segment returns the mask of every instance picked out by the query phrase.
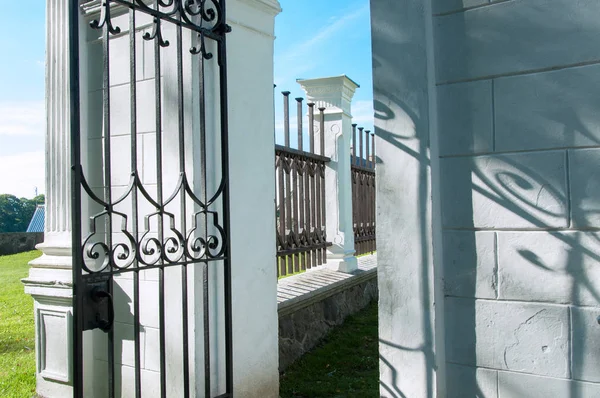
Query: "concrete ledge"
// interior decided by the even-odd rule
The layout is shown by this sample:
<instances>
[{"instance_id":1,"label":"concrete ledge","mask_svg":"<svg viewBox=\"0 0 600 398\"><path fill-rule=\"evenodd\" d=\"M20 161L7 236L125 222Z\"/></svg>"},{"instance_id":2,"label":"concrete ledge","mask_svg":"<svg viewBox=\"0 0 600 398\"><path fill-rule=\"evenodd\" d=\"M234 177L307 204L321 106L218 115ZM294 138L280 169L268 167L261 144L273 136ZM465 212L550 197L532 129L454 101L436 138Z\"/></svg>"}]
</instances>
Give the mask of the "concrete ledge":
<instances>
[{"instance_id":1,"label":"concrete ledge","mask_svg":"<svg viewBox=\"0 0 600 398\"><path fill-rule=\"evenodd\" d=\"M307 352L316 346L321 339L334 327L343 323L346 317L361 310L377 297L377 261L376 254L359 258L359 269L352 273L345 273L324 269L320 269L287 278L280 281L278 287L279 334L279 370L282 371Z\"/></svg>"}]
</instances>

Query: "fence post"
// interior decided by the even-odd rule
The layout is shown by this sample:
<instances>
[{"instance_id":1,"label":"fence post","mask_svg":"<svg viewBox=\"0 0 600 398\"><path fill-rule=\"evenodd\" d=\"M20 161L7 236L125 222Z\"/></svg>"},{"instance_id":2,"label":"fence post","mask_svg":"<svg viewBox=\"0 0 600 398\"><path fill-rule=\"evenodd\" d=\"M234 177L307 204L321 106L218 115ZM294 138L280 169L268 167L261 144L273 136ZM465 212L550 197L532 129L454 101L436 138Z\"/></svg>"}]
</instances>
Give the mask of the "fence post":
<instances>
[{"instance_id":1,"label":"fence post","mask_svg":"<svg viewBox=\"0 0 600 398\"><path fill-rule=\"evenodd\" d=\"M332 158L326 167L325 178L326 224L327 241L333 243L328 249L328 267L345 272L351 272L357 269L357 261L355 254L352 212L351 150L352 126L351 103L355 90L360 86L344 75L335 77L297 80L306 93L308 102L314 102L317 108L324 108L324 130L318 132L319 136L324 138L324 151L323 155ZM319 114L316 121L321 117Z\"/></svg>"}]
</instances>

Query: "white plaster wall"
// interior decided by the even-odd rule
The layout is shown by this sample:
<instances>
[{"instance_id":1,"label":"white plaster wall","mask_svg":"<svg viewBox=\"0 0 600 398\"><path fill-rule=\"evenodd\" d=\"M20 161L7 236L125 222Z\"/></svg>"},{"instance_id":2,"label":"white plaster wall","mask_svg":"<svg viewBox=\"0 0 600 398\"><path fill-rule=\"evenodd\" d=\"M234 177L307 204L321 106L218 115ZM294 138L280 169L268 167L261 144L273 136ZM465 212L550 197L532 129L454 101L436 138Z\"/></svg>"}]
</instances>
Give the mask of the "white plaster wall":
<instances>
[{"instance_id":1,"label":"white plaster wall","mask_svg":"<svg viewBox=\"0 0 600 398\"><path fill-rule=\"evenodd\" d=\"M427 31L426 21L428 16L421 0L388 1L371 0L375 128L377 155L377 236L379 303L379 315L380 393L382 397L435 397L438 382L435 331L438 326L438 310L435 301L435 284L433 268L432 217L433 206L431 185L429 97Z\"/></svg>"},{"instance_id":2,"label":"white plaster wall","mask_svg":"<svg viewBox=\"0 0 600 398\"><path fill-rule=\"evenodd\" d=\"M400 1L372 0L374 87L378 157L378 243L382 397L564 397L575 398L600 396L600 325L600 245L597 214L600 207L600 132L598 84L600 80L600 57L595 38L600 37L600 4L592 0L460 0Z\"/></svg>"},{"instance_id":3,"label":"white plaster wall","mask_svg":"<svg viewBox=\"0 0 600 398\"><path fill-rule=\"evenodd\" d=\"M600 80L600 54L593 40L600 35L600 3L589 0L450 1L433 0L433 15L441 176L438 182L441 192L443 236L442 266L444 275L447 382L447 397L483 396L493 398L526 397L591 397L600 395L599 324L595 321L600 312L600 244L598 238L597 210L600 205L598 164L600 153L599 97L596 89Z\"/></svg>"}]
</instances>

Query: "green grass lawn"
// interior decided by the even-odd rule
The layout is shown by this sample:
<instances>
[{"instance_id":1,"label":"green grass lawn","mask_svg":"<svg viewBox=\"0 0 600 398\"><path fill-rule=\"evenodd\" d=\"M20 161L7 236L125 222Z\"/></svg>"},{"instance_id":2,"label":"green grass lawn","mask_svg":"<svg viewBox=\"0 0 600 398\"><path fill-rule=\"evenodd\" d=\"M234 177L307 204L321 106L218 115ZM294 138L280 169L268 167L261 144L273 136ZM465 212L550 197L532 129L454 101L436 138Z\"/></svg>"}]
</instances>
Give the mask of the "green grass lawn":
<instances>
[{"instance_id":1,"label":"green grass lawn","mask_svg":"<svg viewBox=\"0 0 600 398\"><path fill-rule=\"evenodd\" d=\"M359 398L379 397L378 340L377 303L372 303L367 309L347 319L344 324L330 333L319 346L288 368L280 379L280 397L285 398L302 398L321 397L325 398L344 397L355 397Z\"/></svg>"},{"instance_id":2,"label":"green grass lawn","mask_svg":"<svg viewBox=\"0 0 600 398\"><path fill-rule=\"evenodd\" d=\"M24 293L24 289L20 279L26 277L28 273L28 262L41 255L40 251L32 251L14 255L0 256L0 393L0 397L28 398L35 395L35 370L34 323L33 302L32 298Z\"/></svg>"},{"instance_id":3,"label":"green grass lawn","mask_svg":"<svg viewBox=\"0 0 600 398\"><path fill-rule=\"evenodd\" d=\"M319 346L290 367L281 377L281 385L280 394L282 398L341 397L379 397L378 373L377 305L374 303L360 313L348 318L342 326L332 331ZM28 398L35 395L35 367L33 301L24 291L20 279L26 277L28 272L28 262L41 255L37 250L25 253L0 257L0 280L2 284L0 290L0 397Z\"/></svg>"}]
</instances>

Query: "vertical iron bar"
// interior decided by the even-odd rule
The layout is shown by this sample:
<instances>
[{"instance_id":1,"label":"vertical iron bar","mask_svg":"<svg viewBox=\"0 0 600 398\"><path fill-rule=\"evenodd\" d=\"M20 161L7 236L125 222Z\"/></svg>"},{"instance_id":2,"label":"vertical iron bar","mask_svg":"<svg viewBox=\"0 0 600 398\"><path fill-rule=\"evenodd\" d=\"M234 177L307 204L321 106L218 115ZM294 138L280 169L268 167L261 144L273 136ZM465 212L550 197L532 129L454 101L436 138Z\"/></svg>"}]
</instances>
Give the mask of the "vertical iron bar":
<instances>
[{"instance_id":1,"label":"vertical iron bar","mask_svg":"<svg viewBox=\"0 0 600 398\"><path fill-rule=\"evenodd\" d=\"M309 117L309 135L310 149L310 153L315 154L315 137L314 120L315 122L314 108L315 104L313 103L308 103Z\"/></svg>"},{"instance_id":2,"label":"vertical iron bar","mask_svg":"<svg viewBox=\"0 0 600 398\"><path fill-rule=\"evenodd\" d=\"M111 154L111 137L110 114L110 33L108 23L104 23L102 35L103 37L103 96L103 120L105 128L104 137L104 199L107 204L112 205ZM108 333L108 364L109 398L115 397L115 382L114 378L115 372L114 343L114 327ZM112 208L106 209L107 215L105 225L106 229L105 234L107 247L112 251ZM109 271L111 275L108 285L109 294L113 295L113 283L112 279L113 269L112 258L109 261ZM106 18L110 21L110 7L106 7Z\"/></svg>"},{"instance_id":3,"label":"vertical iron bar","mask_svg":"<svg viewBox=\"0 0 600 398\"><path fill-rule=\"evenodd\" d=\"M298 138L298 150L302 151L303 149L303 125L302 104L303 98L298 97L297 99L296 97L297 105L297 116Z\"/></svg>"},{"instance_id":4,"label":"vertical iron bar","mask_svg":"<svg viewBox=\"0 0 600 398\"><path fill-rule=\"evenodd\" d=\"M302 158L298 157L296 161L298 177L297 183L293 186L298 189L298 194L294 196L297 198L297 204L299 208L299 218L296 219L296 225L297 227L296 232L298 241L301 242L300 235L304 232L305 226L305 208L304 203L305 199L304 188L304 174L306 166L306 162ZM298 136L298 148L301 152L303 149L303 111L302 104L303 98L296 98L297 104ZM307 266L306 253L298 253L295 257L302 270L305 270Z\"/></svg>"},{"instance_id":5,"label":"vertical iron bar","mask_svg":"<svg viewBox=\"0 0 600 398\"><path fill-rule=\"evenodd\" d=\"M130 84L131 142L131 175L136 179L138 178L137 167L137 93L136 86L137 82L136 65L136 28L135 9L130 9L129 14L130 69ZM140 330L139 277L137 255L132 266L135 268L133 276L133 294L134 332L135 394L136 398L141 398L141 353ZM135 184L132 193L132 225L133 235L137 242L138 236L138 190Z\"/></svg>"},{"instance_id":6,"label":"vertical iron bar","mask_svg":"<svg viewBox=\"0 0 600 398\"><path fill-rule=\"evenodd\" d=\"M370 218L371 211L371 207L372 203L370 199L370 175L365 171L365 200L364 204L365 218L365 235L370 237L371 225L371 216ZM365 130L365 142L366 146L365 159L365 168L371 168L370 155L370 130ZM371 251L371 239L365 241L365 252L367 253Z\"/></svg>"},{"instance_id":7,"label":"vertical iron bar","mask_svg":"<svg viewBox=\"0 0 600 398\"><path fill-rule=\"evenodd\" d=\"M310 178L309 183L311 193L310 202L310 223L308 233L309 244L312 246L318 242L315 238L315 232L317 224L315 219L317 202L316 204L316 175L318 166L318 162L311 161L310 165L311 169L309 174ZM308 106L309 121L310 149L310 153L316 153L315 150L315 105L312 101ZM311 264L313 267L317 265L317 250L313 249L310 254L311 256Z\"/></svg>"},{"instance_id":8,"label":"vertical iron bar","mask_svg":"<svg viewBox=\"0 0 600 398\"><path fill-rule=\"evenodd\" d=\"M79 2L71 1L68 5L69 67L69 115L71 162L71 176L72 180L71 191L72 209L71 213L72 221L72 246L73 266L72 270L73 292L73 348L72 352L73 360L73 398L83 397L83 318L80 312L83 306L82 272L81 268L83 261L81 247L81 181L80 112L79 51Z\"/></svg>"},{"instance_id":9,"label":"vertical iron bar","mask_svg":"<svg viewBox=\"0 0 600 398\"><path fill-rule=\"evenodd\" d=\"M206 206L208 198L207 162L206 119L206 104L205 59L202 53L199 57L200 70L199 85L200 140L201 166L202 201ZM211 384L211 371L210 360L211 356L210 349L210 309L209 302L210 298L209 293L209 273L208 262L202 262L203 288L203 303L204 361L205 396L210 398ZM203 229L204 235L203 237L206 241L208 234L208 214L205 212ZM226 152L226 148L222 146L222 152ZM223 108L219 110L223 113ZM204 210L209 211L206 207ZM223 173L222 178L225 178Z\"/></svg>"},{"instance_id":10,"label":"vertical iron bar","mask_svg":"<svg viewBox=\"0 0 600 398\"><path fill-rule=\"evenodd\" d=\"M325 179L324 175L326 166L324 163L320 168L318 177L320 181L321 199L321 207L320 211L321 215L321 223L320 234L326 243L327 238L326 233L326 220ZM326 108L324 107L319 107L320 115L320 152L322 156L325 156L325 116L324 112ZM322 263L326 263L327 259L326 248L321 248L321 257Z\"/></svg>"},{"instance_id":11,"label":"vertical iron bar","mask_svg":"<svg viewBox=\"0 0 600 398\"><path fill-rule=\"evenodd\" d=\"M183 47L182 26L177 26L177 89L178 93L177 100L178 104L179 161L179 170L181 176L185 176L185 158L184 97L183 68ZM182 291L182 333L183 367L184 397L188 398L190 394L189 377L189 352L188 319L188 294L187 265L184 261L181 267ZM182 190L180 196L180 206L181 230L185 235L187 230L186 219L186 199L185 190ZM181 15L178 15L178 20L181 21Z\"/></svg>"},{"instance_id":12,"label":"vertical iron bar","mask_svg":"<svg viewBox=\"0 0 600 398\"><path fill-rule=\"evenodd\" d=\"M357 193L356 191L358 205L356 210L357 214L356 223L356 234L359 238L362 237L361 218L361 214L360 210L362 205L361 200L362 197L361 192L362 187L361 180L361 175L358 169L356 174L357 178ZM362 255L362 242L359 242L358 247L358 253Z\"/></svg>"},{"instance_id":13,"label":"vertical iron bar","mask_svg":"<svg viewBox=\"0 0 600 398\"><path fill-rule=\"evenodd\" d=\"M220 77L221 121L222 168L223 172L223 178L226 178L226 183L223 192L223 215L224 225L228 234L230 235L230 230L229 217L230 213L229 190L229 168L228 137L227 84L226 39L225 34L229 30L229 26L225 26L223 36L220 42L219 55ZM226 371L226 392L232 396L234 395L233 386L233 360L232 335L233 331L232 316L231 262L231 246L228 242L226 249L226 255L224 271L225 287L225 309ZM226 21L226 0L221 0L222 14L222 21Z\"/></svg>"},{"instance_id":14,"label":"vertical iron bar","mask_svg":"<svg viewBox=\"0 0 600 398\"><path fill-rule=\"evenodd\" d=\"M154 40L155 98L155 111L156 155L157 197L157 202L159 206L157 210L158 216L158 241L162 244L164 238L163 213L164 215L163 192L162 163L162 112L161 79L161 56L159 39L157 36ZM166 351L165 296L165 281L163 255L162 251L160 254L158 271L159 275L159 336L161 397L166 398ZM159 10L159 0L154 0L155 9ZM154 23L160 24L161 20L156 17ZM158 25L157 29L161 28Z\"/></svg>"},{"instance_id":15,"label":"vertical iron bar","mask_svg":"<svg viewBox=\"0 0 600 398\"><path fill-rule=\"evenodd\" d=\"M296 242L296 248L300 247L299 228L300 221L298 211L301 192L299 192L299 186L298 169L301 165L302 160L298 156L294 156L292 162L292 175L293 187L292 196L293 204L292 202L293 214L293 235ZM293 256L293 272L296 272L300 271L300 257L297 251Z\"/></svg>"},{"instance_id":16,"label":"vertical iron bar","mask_svg":"<svg viewBox=\"0 0 600 398\"><path fill-rule=\"evenodd\" d=\"M352 223L355 242L355 246L356 254L360 254L358 251L358 242L356 241L357 237L356 230L356 209L358 205L356 195L356 178L354 164L354 160L355 156L353 156L353 160L351 168L351 178L352 200Z\"/></svg>"},{"instance_id":17,"label":"vertical iron bar","mask_svg":"<svg viewBox=\"0 0 600 398\"><path fill-rule=\"evenodd\" d=\"M366 236L367 228L367 202L368 198L367 193L368 186L367 185L367 176L365 172L362 172L361 181L362 181L361 194L361 210L360 208L361 213L362 233L363 236ZM363 255L366 251L366 244L364 240L363 242L362 247Z\"/></svg>"},{"instance_id":18,"label":"vertical iron bar","mask_svg":"<svg viewBox=\"0 0 600 398\"><path fill-rule=\"evenodd\" d=\"M284 141L285 147L289 148L290 146L290 130L289 107L289 98L290 92L288 91L283 91L282 94L283 94L284 106Z\"/></svg>"},{"instance_id":19,"label":"vertical iron bar","mask_svg":"<svg viewBox=\"0 0 600 398\"><path fill-rule=\"evenodd\" d=\"M357 143L356 130L357 124L352 124L352 160L351 164L356 164L356 157Z\"/></svg>"},{"instance_id":20,"label":"vertical iron bar","mask_svg":"<svg viewBox=\"0 0 600 398\"><path fill-rule=\"evenodd\" d=\"M320 242L321 232L322 228L321 219L321 188L320 169L321 163L317 163L315 166L314 178L315 182L315 192L316 200L315 204L316 210L316 218L313 224L314 228L313 235L313 240L316 242ZM317 256L316 260L318 266L323 264L322 253L320 249L316 249Z\"/></svg>"},{"instance_id":21,"label":"vertical iron bar","mask_svg":"<svg viewBox=\"0 0 600 398\"><path fill-rule=\"evenodd\" d=\"M364 250L367 254L370 250L370 192L370 178L369 174L365 173L365 200L364 204L365 218L365 231L364 235L367 240L365 240L365 248Z\"/></svg>"},{"instance_id":22,"label":"vertical iron bar","mask_svg":"<svg viewBox=\"0 0 600 398\"><path fill-rule=\"evenodd\" d=\"M370 143L370 130L365 130L365 147L366 145L365 152L365 167L369 168L370 166L370 149L369 151Z\"/></svg>"},{"instance_id":23,"label":"vertical iron bar","mask_svg":"<svg viewBox=\"0 0 600 398\"><path fill-rule=\"evenodd\" d=\"M356 210L355 235L359 238L361 237L360 218L360 208L361 204L360 199L361 198L360 193L361 186L360 183L361 179L360 172L357 168L356 173L356 204L357 202ZM360 241L357 246L357 250L359 254L362 254Z\"/></svg>"},{"instance_id":24,"label":"vertical iron bar","mask_svg":"<svg viewBox=\"0 0 600 398\"><path fill-rule=\"evenodd\" d=\"M326 218L327 220L326 212L326 208L325 185L325 178L326 166L327 165L323 164L321 170L321 202L322 227L322 231L323 240L326 244L327 240L327 229ZM323 263L327 263L327 251L326 247L322 247L322 255Z\"/></svg>"},{"instance_id":25,"label":"vertical iron bar","mask_svg":"<svg viewBox=\"0 0 600 398\"><path fill-rule=\"evenodd\" d=\"M292 204L292 195L290 175L293 164L293 159L286 157L286 167L289 161L290 167L286 172L285 181L286 179L286 202L287 228L290 230L289 234L291 238L293 232L292 211L291 202ZM290 148L291 145L290 140L290 130L289 107L289 91L285 91L281 93L284 95L284 125L285 147ZM286 256L285 261L285 271L283 275L287 275L288 266L293 267L293 256ZM290 259L291 264L287 264ZM287 241L288 236L286 236ZM290 238L289 242L291 242Z\"/></svg>"},{"instance_id":26,"label":"vertical iron bar","mask_svg":"<svg viewBox=\"0 0 600 398\"><path fill-rule=\"evenodd\" d=\"M303 183L305 190L305 195L302 196L302 200L304 203L304 209L303 220L304 218L303 230L304 240L306 241L306 245L309 247L311 246L310 237L311 221L310 216L311 218L310 206L311 202L310 193L310 170L312 166L312 160L305 159L303 163L304 163L303 179ZM304 254L303 263L304 266L309 269L312 267L311 254L311 250L307 249Z\"/></svg>"},{"instance_id":27,"label":"vertical iron bar","mask_svg":"<svg viewBox=\"0 0 600 398\"><path fill-rule=\"evenodd\" d=\"M282 249L286 249L287 245L286 244L286 207L284 189L284 174L285 154L281 152L278 156L279 163L277 167L278 180L279 202L279 236L282 243ZM280 261L279 276L285 275L286 267L287 256L283 256L285 257L280 257Z\"/></svg>"},{"instance_id":28,"label":"vertical iron bar","mask_svg":"<svg viewBox=\"0 0 600 398\"><path fill-rule=\"evenodd\" d=\"M367 164L367 166L373 169L375 168L375 139L373 134L371 134L371 130L367 130L367 145L369 141L370 138L371 140L371 150Z\"/></svg>"},{"instance_id":29,"label":"vertical iron bar","mask_svg":"<svg viewBox=\"0 0 600 398\"><path fill-rule=\"evenodd\" d=\"M376 243L375 232L375 211L376 207L375 196L375 177L373 174L371 177L371 191L370 200L372 204L371 207L371 224L372 246L372 252L374 252L376 248L375 243Z\"/></svg>"},{"instance_id":30,"label":"vertical iron bar","mask_svg":"<svg viewBox=\"0 0 600 398\"><path fill-rule=\"evenodd\" d=\"M363 132L364 128L363 127L359 127L358 129L359 131L359 135L358 133L359 139L359 145L358 164L360 166L364 166L363 163Z\"/></svg>"},{"instance_id":31,"label":"vertical iron bar","mask_svg":"<svg viewBox=\"0 0 600 398\"><path fill-rule=\"evenodd\" d=\"M315 204L316 200L315 189L315 174L317 163L312 160L309 166L310 170L307 167L306 174L306 182L307 188L310 192L310 198L307 202L307 226L306 235L309 246L314 246L316 242L313 235L315 228L315 211L316 213ZM309 260L309 266L312 267L316 266L316 252L314 248L306 255L310 255Z\"/></svg>"},{"instance_id":32,"label":"vertical iron bar","mask_svg":"<svg viewBox=\"0 0 600 398\"><path fill-rule=\"evenodd\" d=\"M291 169L293 166L293 159L286 155L286 167L286 172L285 176L286 194L286 214L287 218L286 225L286 240L290 243L289 248L293 248L292 240L293 234L292 205L292 200L291 177ZM286 259L292 260L293 256L290 256ZM286 260L286 275L287 273L287 265L288 265Z\"/></svg>"},{"instance_id":33,"label":"vertical iron bar","mask_svg":"<svg viewBox=\"0 0 600 398\"><path fill-rule=\"evenodd\" d=\"M319 108L320 114L320 154L325 157L325 146L324 142L325 138L325 117L324 112L326 108L322 107Z\"/></svg>"},{"instance_id":34,"label":"vertical iron bar","mask_svg":"<svg viewBox=\"0 0 600 398\"><path fill-rule=\"evenodd\" d=\"M375 166L375 145L374 134L371 133L370 130L367 130L368 135L370 133L371 143L371 155L370 159L371 161L370 166L373 170ZM369 137L370 136L367 136L367 140Z\"/></svg>"},{"instance_id":35,"label":"vertical iron bar","mask_svg":"<svg viewBox=\"0 0 600 398\"><path fill-rule=\"evenodd\" d=\"M364 175L361 171L360 176L360 182L359 197L360 195L359 201L360 205L358 209L359 214L360 226L360 236L364 238L364 202L365 204L364 197L365 190L364 179ZM365 253L364 252L364 241L361 241L360 246L361 254ZM362 157L361 160L362 162Z\"/></svg>"},{"instance_id":36,"label":"vertical iron bar","mask_svg":"<svg viewBox=\"0 0 600 398\"><path fill-rule=\"evenodd\" d=\"M306 207L306 222L305 233L307 242L309 246L313 246L315 242L313 238L313 232L315 225L315 199L314 172L316 164L315 160L307 160L305 168L305 184L307 192ZM315 154L315 125L314 127L315 119L314 109L315 103L308 103L309 115L309 133L310 153ZM307 263L308 269L316 265L316 251L313 249L306 253L307 259Z\"/></svg>"}]
</instances>

